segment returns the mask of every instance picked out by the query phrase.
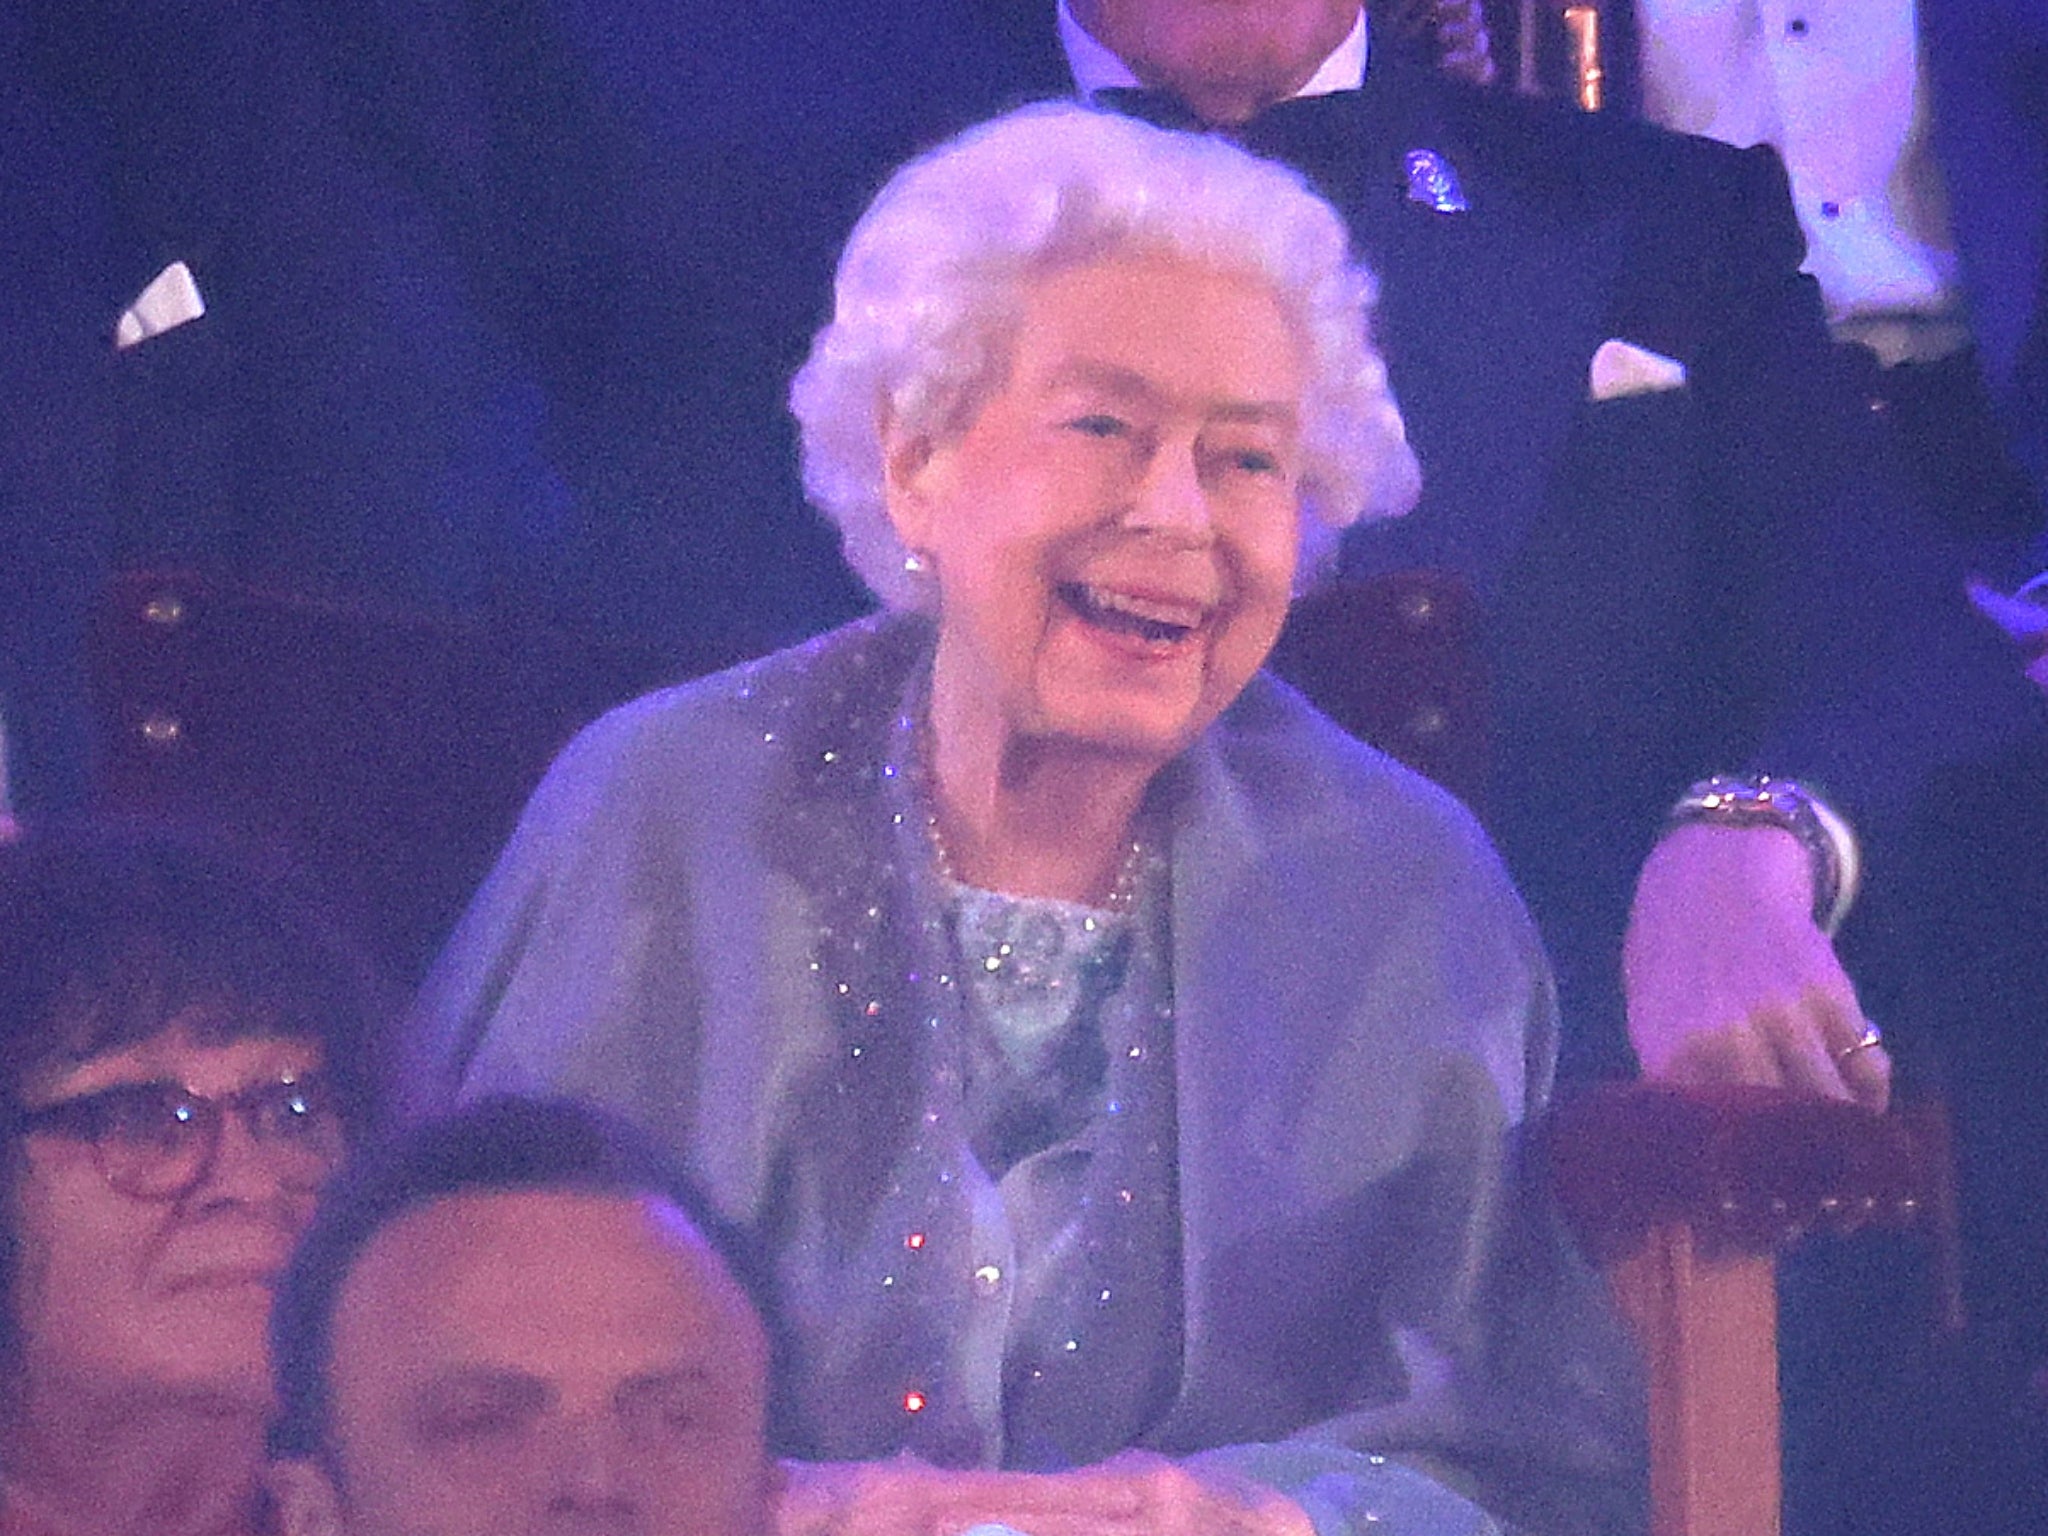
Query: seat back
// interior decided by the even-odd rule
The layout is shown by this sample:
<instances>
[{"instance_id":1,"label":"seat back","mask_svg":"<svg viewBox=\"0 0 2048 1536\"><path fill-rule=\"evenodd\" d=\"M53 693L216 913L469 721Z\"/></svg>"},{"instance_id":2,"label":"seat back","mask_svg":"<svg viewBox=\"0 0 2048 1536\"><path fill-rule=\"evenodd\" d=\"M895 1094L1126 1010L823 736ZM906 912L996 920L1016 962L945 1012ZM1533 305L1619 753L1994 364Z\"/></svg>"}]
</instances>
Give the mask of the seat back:
<instances>
[{"instance_id":1,"label":"seat back","mask_svg":"<svg viewBox=\"0 0 2048 1536\"><path fill-rule=\"evenodd\" d=\"M1447 571L1420 569L1326 583L1297 599L1273 657L1273 667L1346 730L1439 782L1473 807L1484 810L1492 751L1488 672L1481 643L1483 617L1477 596L1461 578Z\"/></svg>"},{"instance_id":2,"label":"seat back","mask_svg":"<svg viewBox=\"0 0 2048 1536\"><path fill-rule=\"evenodd\" d=\"M578 726L605 707L661 680L658 659L610 654L541 629L450 614L318 598L184 572L135 571L114 579L89 636L89 675L95 723L94 810L200 821L304 863L337 897L398 977L416 977L482 876L550 759Z\"/></svg>"}]
</instances>

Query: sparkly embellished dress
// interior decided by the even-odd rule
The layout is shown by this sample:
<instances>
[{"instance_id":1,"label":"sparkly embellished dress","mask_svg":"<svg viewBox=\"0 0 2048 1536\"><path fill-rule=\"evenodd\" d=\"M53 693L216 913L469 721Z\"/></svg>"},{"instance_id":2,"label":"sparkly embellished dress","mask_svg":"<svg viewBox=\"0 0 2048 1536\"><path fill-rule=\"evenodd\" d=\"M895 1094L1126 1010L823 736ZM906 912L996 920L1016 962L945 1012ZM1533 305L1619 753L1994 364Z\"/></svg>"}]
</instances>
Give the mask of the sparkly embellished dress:
<instances>
[{"instance_id":1,"label":"sparkly embellished dress","mask_svg":"<svg viewBox=\"0 0 2048 1536\"><path fill-rule=\"evenodd\" d=\"M1129 1446L1223 1456L1294 1491L1327 1531L1362 1530L1397 1508L1416 1532L1481 1530L1473 1507L1382 1454L1445 1465L1488 1506L1543 1530L1629 1531L1640 1511L1628 1365L1592 1285L1504 1174L1514 1127L1547 1089L1555 1027L1548 974L1524 911L1481 832L1449 797L1339 731L1265 676L1150 788L1145 850L1117 913L973 890L942 874L930 837L915 740L934 637L923 619L890 615L620 709L579 736L551 771L422 993L416 1079L428 1097L506 1090L577 1094L618 1110L666 1140L771 1261L790 1342L793 1455L846 1460L910 1450L942 1465L1081 1465Z\"/></svg>"}]
</instances>

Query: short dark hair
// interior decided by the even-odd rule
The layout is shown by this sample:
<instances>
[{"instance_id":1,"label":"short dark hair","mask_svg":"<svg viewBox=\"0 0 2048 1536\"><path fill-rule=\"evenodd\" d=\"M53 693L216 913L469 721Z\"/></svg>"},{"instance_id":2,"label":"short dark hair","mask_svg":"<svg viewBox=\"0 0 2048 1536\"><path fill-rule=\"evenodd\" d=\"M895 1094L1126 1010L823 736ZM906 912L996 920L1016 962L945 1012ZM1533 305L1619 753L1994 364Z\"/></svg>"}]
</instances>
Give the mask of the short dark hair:
<instances>
[{"instance_id":1,"label":"short dark hair","mask_svg":"<svg viewBox=\"0 0 2048 1536\"><path fill-rule=\"evenodd\" d=\"M329 1045L330 1071L347 1079L355 1110L368 1107L376 1035L390 1013L391 995L365 952L350 940L300 872L281 867L200 828L171 825L80 821L39 828L0 848L0 1091L11 1103L36 1073L75 1064L150 1038L187 1010L206 1009L197 1026L213 1040L263 1035L311 1037Z\"/></svg>"},{"instance_id":2,"label":"short dark hair","mask_svg":"<svg viewBox=\"0 0 2048 1536\"><path fill-rule=\"evenodd\" d=\"M445 1116L422 1123L352 1160L324 1193L314 1218L298 1245L273 1304L270 1334L277 1406L269 1440L273 1457L316 1457L326 1452L331 1408L329 1389L333 1324L341 1289L374 1236L410 1212L461 1194L560 1191L632 1198L653 1196L673 1204L695 1225L746 1295L769 1335L771 1396L781 1373L774 1368L781 1352L766 1293L739 1237L647 1137L620 1120L575 1100L500 1095L482 1098Z\"/></svg>"},{"instance_id":3,"label":"short dark hair","mask_svg":"<svg viewBox=\"0 0 2048 1536\"><path fill-rule=\"evenodd\" d=\"M0 848L0 1360L10 1371L18 1355L13 1299L18 1225L12 1197L20 1168L19 1121L30 1080L149 1039L188 1012L201 1038L214 1043L250 1037L310 1038L322 1042L329 1081L352 1128L373 1115L379 1040L395 1001L364 951L352 944L301 872L261 859L200 827L78 820L38 826Z\"/></svg>"}]
</instances>

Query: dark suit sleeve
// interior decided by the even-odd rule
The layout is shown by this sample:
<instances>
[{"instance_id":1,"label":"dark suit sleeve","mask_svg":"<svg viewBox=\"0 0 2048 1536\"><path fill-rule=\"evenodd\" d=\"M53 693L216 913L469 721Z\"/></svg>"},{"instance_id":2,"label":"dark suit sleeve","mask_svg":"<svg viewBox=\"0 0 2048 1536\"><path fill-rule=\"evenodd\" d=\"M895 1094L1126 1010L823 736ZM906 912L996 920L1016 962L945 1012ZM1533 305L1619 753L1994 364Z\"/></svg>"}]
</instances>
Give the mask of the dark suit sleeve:
<instances>
[{"instance_id":1,"label":"dark suit sleeve","mask_svg":"<svg viewBox=\"0 0 2048 1536\"><path fill-rule=\"evenodd\" d=\"M1737 152L1701 140L1670 139L1684 174L1644 204L1647 216L1634 280L1622 290L1623 326L1686 361L1702 429L1691 592L1687 596L1694 707L1674 756L1689 776L1744 766L1815 779L1879 840L1937 767L1989 751L2024 719L2024 687L1963 595L1968 575L2003 571L2016 548L1952 525L1912 476L1860 354L1831 344L1817 287L1797 269L1804 251L1782 166L1769 148Z\"/></svg>"},{"instance_id":2,"label":"dark suit sleeve","mask_svg":"<svg viewBox=\"0 0 2048 1536\"><path fill-rule=\"evenodd\" d=\"M1613 302L1613 331L1687 363L1695 390L1731 387L1747 370L1808 364L1829 344L1818 285L1798 270L1806 252L1782 162L1767 145L1740 151L1705 140L1618 124L1607 146L1605 198L1626 203L1633 222L1632 259L1620 275Z\"/></svg>"},{"instance_id":3,"label":"dark suit sleeve","mask_svg":"<svg viewBox=\"0 0 2048 1536\"><path fill-rule=\"evenodd\" d=\"M1932 91L1934 144L1949 185L1950 215L1987 385L2038 499L2048 504L2048 108L2048 0L1920 0L1921 49Z\"/></svg>"}]
</instances>

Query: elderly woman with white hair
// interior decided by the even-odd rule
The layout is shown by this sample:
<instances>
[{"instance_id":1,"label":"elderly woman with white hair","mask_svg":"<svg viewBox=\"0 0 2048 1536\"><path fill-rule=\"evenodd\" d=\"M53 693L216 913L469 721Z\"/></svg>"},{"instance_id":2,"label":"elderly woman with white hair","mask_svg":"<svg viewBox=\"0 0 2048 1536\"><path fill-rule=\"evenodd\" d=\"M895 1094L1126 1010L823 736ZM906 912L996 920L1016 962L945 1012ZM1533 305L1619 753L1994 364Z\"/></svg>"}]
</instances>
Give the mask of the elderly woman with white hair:
<instances>
[{"instance_id":1,"label":"elderly woman with white hair","mask_svg":"<svg viewBox=\"0 0 2048 1536\"><path fill-rule=\"evenodd\" d=\"M833 315L793 387L809 487L886 611L792 651L630 704L588 729L556 763L423 994L424 1082L440 1093L536 1089L597 1099L662 1136L765 1252L788 1341L782 1449L797 1459L785 1530L956 1530L984 1518L1031 1530L1485 1530L1487 1516L1389 1453L1448 1461L1484 1508L1537 1529L1627 1530L1637 1510L1628 1394L1602 1372L1610 1339L1561 1245L1526 1214L1502 1172L1513 1130L1547 1090L1555 1028L1548 972L1523 909L1474 821L1449 797L1341 732L1261 669L1296 592L1344 524L1406 507L1418 475L1367 328L1372 292L1338 217L1293 174L1230 146L1068 106L1027 109L964 136L899 171L850 238Z\"/></svg>"}]
</instances>

